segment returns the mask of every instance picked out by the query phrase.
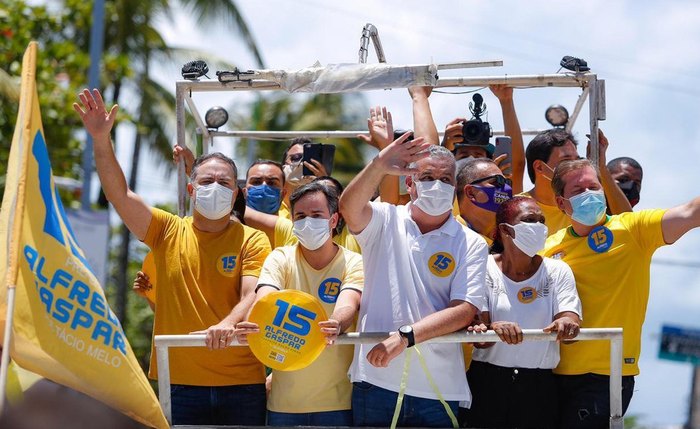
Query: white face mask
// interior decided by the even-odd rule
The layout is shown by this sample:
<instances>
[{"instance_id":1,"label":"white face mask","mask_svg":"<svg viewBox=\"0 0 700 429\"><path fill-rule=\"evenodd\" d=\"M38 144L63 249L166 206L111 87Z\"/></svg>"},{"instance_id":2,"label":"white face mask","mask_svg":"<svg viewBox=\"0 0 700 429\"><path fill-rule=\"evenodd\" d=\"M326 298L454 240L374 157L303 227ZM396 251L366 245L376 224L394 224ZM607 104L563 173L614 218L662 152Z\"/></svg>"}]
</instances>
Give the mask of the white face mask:
<instances>
[{"instance_id":1,"label":"white face mask","mask_svg":"<svg viewBox=\"0 0 700 429\"><path fill-rule=\"evenodd\" d=\"M283 171L285 175L285 179L292 187L296 188L311 182L314 178L311 176L303 176L303 162L292 164L287 164L283 166Z\"/></svg>"},{"instance_id":2,"label":"white face mask","mask_svg":"<svg viewBox=\"0 0 700 429\"><path fill-rule=\"evenodd\" d=\"M196 211L206 218L212 220L217 220L231 214L232 209L233 197L234 191L228 188L215 182L210 184L196 187L195 192L194 207Z\"/></svg>"},{"instance_id":3,"label":"white face mask","mask_svg":"<svg viewBox=\"0 0 700 429\"><path fill-rule=\"evenodd\" d=\"M538 222L532 223L526 222L522 222L515 225L506 224L514 229L515 233L515 237L513 241L517 248L527 255L532 257L544 248L546 239L548 234L548 228L542 223Z\"/></svg>"},{"instance_id":4,"label":"white face mask","mask_svg":"<svg viewBox=\"0 0 700 429\"><path fill-rule=\"evenodd\" d=\"M438 180L432 181L418 181L414 180L413 183L416 189L418 197L413 202L415 205L427 214L433 216L440 216L452 209L455 192L455 187Z\"/></svg>"},{"instance_id":5,"label":"white face mask","mask_svg":"<svg viewBox=\"0 0 700 429\"><path fill-rule=\"evenodd\" d=\"M293 222L293 233L298 239L301 245L309 250L316 250L322 246L330 237L330 219L316 218L306 217L306 218L299 220Z\"/></svg>"}]
</instances>

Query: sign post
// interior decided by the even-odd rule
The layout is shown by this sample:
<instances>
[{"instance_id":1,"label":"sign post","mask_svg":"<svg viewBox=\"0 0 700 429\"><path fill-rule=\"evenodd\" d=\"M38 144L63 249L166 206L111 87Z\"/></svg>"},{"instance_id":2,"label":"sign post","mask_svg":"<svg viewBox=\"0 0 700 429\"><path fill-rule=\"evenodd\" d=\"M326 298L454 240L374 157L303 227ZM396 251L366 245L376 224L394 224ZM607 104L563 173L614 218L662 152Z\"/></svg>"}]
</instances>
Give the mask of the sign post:
<instances>
[{"instance_id":1,"label":"sign post","mask_svg":"<svg viewBox=\"0 0 700 429\"><path fill-rule=\"evenodd\" d=\"M696 329L671 326L663 326L659 354L659 359L664 359L683 362L691 362L694 366L692 388L688 416L688 421L685 427L688 429L700 429L700 329Z\"/></svg>"}]
</instances>

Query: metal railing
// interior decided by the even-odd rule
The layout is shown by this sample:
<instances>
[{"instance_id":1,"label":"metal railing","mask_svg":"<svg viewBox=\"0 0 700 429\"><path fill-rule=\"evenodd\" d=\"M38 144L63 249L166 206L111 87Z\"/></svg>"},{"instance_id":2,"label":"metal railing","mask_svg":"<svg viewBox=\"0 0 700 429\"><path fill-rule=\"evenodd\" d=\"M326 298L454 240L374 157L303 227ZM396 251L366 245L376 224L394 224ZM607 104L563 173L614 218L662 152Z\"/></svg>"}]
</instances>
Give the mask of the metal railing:
<instances>
[{"instance_id":1,"label":"metal railing","mask_svg":"<svg viewBox=\"0 0 700 429\"><path fill-rule=\"evenodd\" d=\"M598 157L598 121L605 119L605 80L599 79L595 73L557 73L553 74L484 76L444 77L437 80L436 88L484 87L495 84L503 84L516 88L542 88L549 87L580 88L585 91L578 101L569 125L573 126L585 100L589 100L589 112L591 148L591 156L595 163ZM202 81L181 80L176 82L176 107L177 141L180 146L186 146L185 120L187 107L201 132L203 147L207 151L214 137L241 137L246 136L259 138L274 137L278 138L282 135L263 131L251 134L252 131L241 130L237 132L209 131L192 97L194 93L278 91L282 89L279 83L261 79L249 80L222 82L216 80ZM184 161L178 164L178 214L184 217L186 210L186 187L187 179L184 172ZM482 62L463 62L438 65L438 69L460 69L464 68L497 66L503 63L499 61L484 61ZM295 132L286 132L285 137L308 136L309 132L300 130ZM338 138L341 134L330 133L325 136ZM356 131L351 131L347 137L354 137Z\"/></svg>"},{"instance_id":2,"label":"metal railing","mask_svg":"<svg viewBox=\"0 0 700 429\"><path fill-rule=\"evenodd\" d=\"M622 413L622 361L623 351L622 347L623 335L623 328L583 328L575 339L579 341L600 340L609 340L611 344L610 353L610 429L624 429ZM193 334L191 335L155 335L155 343L158 371L159 400L167 420L171 423L170 371L169 364L169 347L205 347L205 334ZM424 343L458 343L501 342L496 332L475 333L460 331L431 339ZM339 336L334 345L375 344L387 338L391 334L386 332L377 333L369 332L354 332ZM538 329L524 329L523 334L523 341L556 341L556 333L546 333ZM230 346L241 346L234 339Z\"/></svg>"}]
</instances>

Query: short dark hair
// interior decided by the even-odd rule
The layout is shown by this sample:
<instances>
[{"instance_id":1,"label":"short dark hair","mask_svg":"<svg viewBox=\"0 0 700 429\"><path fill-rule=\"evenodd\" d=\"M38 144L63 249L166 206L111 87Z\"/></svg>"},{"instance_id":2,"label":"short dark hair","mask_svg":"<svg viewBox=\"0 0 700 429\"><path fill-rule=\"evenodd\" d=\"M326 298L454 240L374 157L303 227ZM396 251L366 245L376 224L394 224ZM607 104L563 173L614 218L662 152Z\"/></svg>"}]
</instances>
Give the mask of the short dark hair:
<instances>
[{"instance_id":1,"label":"short dark hair","mask_svg":"<svg viewBox=\"0 0 700 429\"><path fill-rule=\"evenodd\" d=\"M294 213L294 209L297 202L303 197L309 194L320 192L324 194L327 200L327 203L330 215L338 212L338 205L339 195L335 187L328 184L322 181L314 181L310 183L302 186L295 190L290 197L290 201L292 216Z\"/></svg>"},{"instance_id":2,"label":"short dark hair","mask_svg":"<svg viewBox=\"0 0 700 429\"><path fill-rule=\"evenodd\" d=\"M223 154L219 152L215 152L206 154L199 157L194 161L191 172L190 176L190 180L194 181L197 175L197 171L199 166L203 164L212 159L217 159L222 161L228 164L232 168L234 176L234 185L238 177L238 172L237 167L234 161L230 158Z\"/></svg>"},{"instance_id":3,"label":"short dark hair","mask_svg":"<svg viewBox=\"0 0 700 429\"><path fill-rule=\"evenodd\" d=\"M490 164L496 165L490 158L475 158L474 159L470 159L463 163L463 164L458 172L456 182L456 190L458 201L462 196L464 187L469 184L478 179L477 172L480 166Z\"/></svg>"},{"instance_id":4,"label":"short dark hair","mask_svg":"<svg viewBox=\"0 0 700 429\"><path fill-rule=\"evenodd\" d=\"M232 214L234 216L238 219L240 223L245 224L245 219L244 221L246 205L246 200L243 192L242 192L240 187L237 187L237 191L236 198L233 205Z\"/></svg>"},{"instance_id":5,"label":"short dark hair","mask_svg":"<svg viewBox=\"0 0 700 429\"><path fill-rule=\"evenodd\" d=\"M252 168L257 165L271 165L276 167L280 170L282 179L282 185L284 185L285 181L285 176L283 166L282 164L276 161L263 159L258 159L258 160L251 164L248 169L246 173L246 182L248 179L249 173Z\"/></svg>"},{"instance_id":6,"label":"short dark hair","mask_svg":"<svg viewBox=\"0 0 700 429\"><path fill-rule=\"evenodd\" d=\"M285 164L287 156L288 153L291 148L297 145L302 145L306 143L313 143L313 141L308 138L304 137L298 137L293 139L289 145L284 151L282 157L282 164Z\"/></svg>"},{"instance_id":7,"label":"short dark hair","mask_svg":"<svg viewBox=\"0 0 700 429\"><path fill-rule=\"evenodd\" d=\"M631 167L639 170L643 177L643 171L642 167L635 159L628 157L618 157L608 162L606 166L608 170L612 172L620 169L623 164L629 165Z\"/></svg>"},{"instance_id":8,"label":"short dark hair","mask_svg":"<svg viewBox=\"0 0 700 429\"><path fill-rule=\"evenodd\" d=\"M527 172L530 179L534 184L535 178L534 161L539 160L544 162L548 162L554 147L562 147L567 141L571 141L576 147L578 143L570 132L560 128L553 128L539 133L528 145L526 151Z\"/></svg>"},{"instance_id":9,"label":"short dark hair","mask_svg":"<svg viewBox=\"0 0 700 429\"><path fill-rule=\"evenodd\" d=\"M513 221L519 212L518 208L522 202L528 201L532 201L536 203L536 201L530 197L524 196L514 196L514 197L500 204L496 212L496 216L495 221L496 227L494 239L490 249L490 253L502 253L504 250L503 242L500 231L499 225L504 223L512 225Z\"/></svg>"},{"instance_id":10,"label":"short dark hair","mask_svg":"<svg viewBox=\"0 0 700 429\"><path fill-rule=\"evenodd\" d=\"M563 176L572 171L580 170L584 168L589 167L595 171L599 181L600 181L600 175L596 166L590 160L583 158L584 159L569 160L563 161L555 168L552 180L552 188L555 196L562 196L566 183L563 179Z\"/></svg>"},{"instance_id":11,"label":"short dark hair","mask_svg":"<svg viewBox=\"0 0 700 429\"><path fill-rule=\"evenodd\" d=\"M335 186L339 196L343 193L344 189L343 185L335 178L331 176L321 176L314 179L313 182L320 181L328 181L330 182Z\"/></svg>"}]
</instances>

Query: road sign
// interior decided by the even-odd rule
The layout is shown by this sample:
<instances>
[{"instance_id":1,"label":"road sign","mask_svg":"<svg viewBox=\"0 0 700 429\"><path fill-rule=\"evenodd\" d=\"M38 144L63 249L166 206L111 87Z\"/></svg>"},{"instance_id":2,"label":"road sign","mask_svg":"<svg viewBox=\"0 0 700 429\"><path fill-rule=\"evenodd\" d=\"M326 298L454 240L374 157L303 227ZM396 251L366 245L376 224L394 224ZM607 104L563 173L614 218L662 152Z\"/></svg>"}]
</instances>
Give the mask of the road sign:
<instances>
[{"instance_id":1,"label":"road sign","mask_svg":"<svg viewBox=\"0 0 700 429\"><path fill-rule=\"evenodd\" d=\"M695 365L700 365L700 329L685 328L672 326L663 326L660 347L658 357L662 359L693 363Z\"/></svg>"}]
</instances>

